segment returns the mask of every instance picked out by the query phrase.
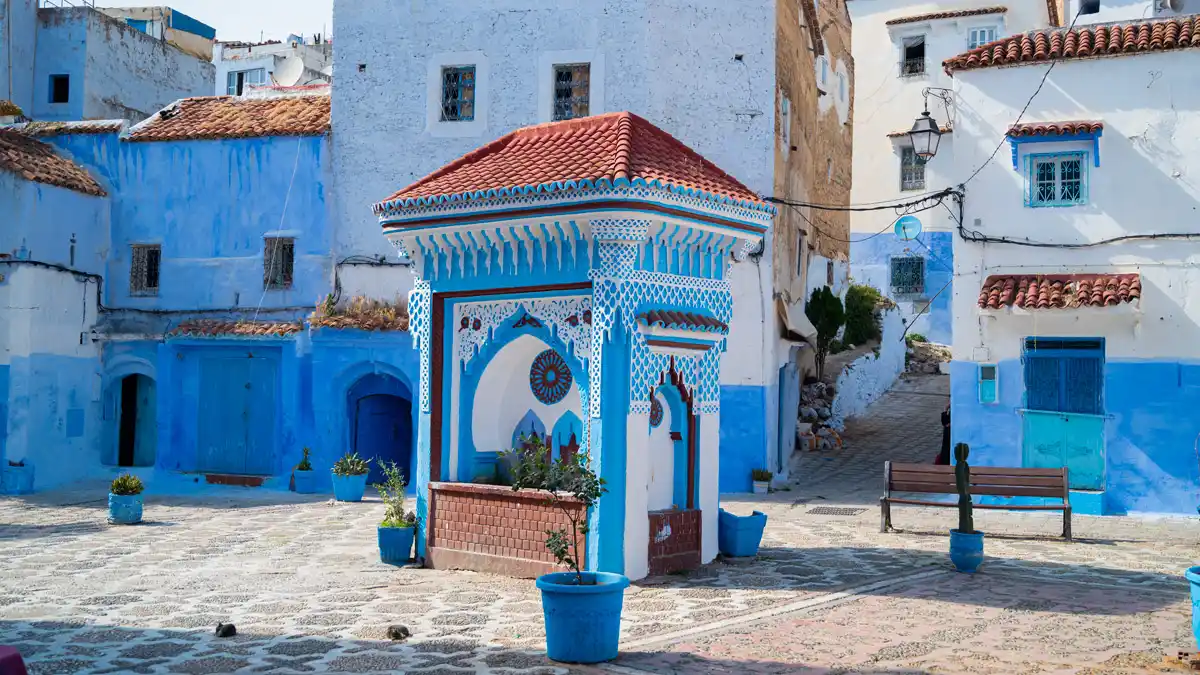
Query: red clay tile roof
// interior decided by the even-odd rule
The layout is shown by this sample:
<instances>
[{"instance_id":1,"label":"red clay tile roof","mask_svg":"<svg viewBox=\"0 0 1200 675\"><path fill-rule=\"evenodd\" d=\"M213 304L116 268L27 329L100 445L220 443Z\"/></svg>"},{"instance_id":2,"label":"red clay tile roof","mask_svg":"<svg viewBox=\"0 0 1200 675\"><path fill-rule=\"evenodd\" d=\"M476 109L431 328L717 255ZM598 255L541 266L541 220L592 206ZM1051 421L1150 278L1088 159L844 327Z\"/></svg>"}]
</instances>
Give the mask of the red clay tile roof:
<instances>
[{"instance_id":1,"label":"red clay tile roof","mask_svg":"<svg viewBox=\"0 0 1200 675\"><path fill-rule=\"evenodd\" d=\"M277 136L300 136L323 135L330 129L330 98L326 94L269 98L249 98L230 96L201 97L182 99L133 127L126 138L131 141L166 141Z\"/></svg>"},{"instance_id":2,"label":"red clay tile roof","mask_svg":"<svg viewBox=\"0 0 1200 675\"><path fill-rule=\"evenodd\" d=\"M14 125L9 128L29 136L38 137L51 137L63 135L85 135L115 133L119 133L124 129L126 122L122 120L89 120L87 121L53 122L41 121L34 121L19 125Z\"/></svg>"},{"instance_id":3,"label":"red clay tile roof","mask_svg":"<svg viewBox=\"0 0 1200 675\"><path fill-rule=\"evenodd\" d=\"M947 73L1003 65L1052 61L1107 55L1119 55L1166 51L1200 47L1200 26L1196 15L1125 23L1101 24L1076 27L1070 30L1044 29L1003 38L943 61L943 66Z\"/></svg>"},{"instance_id":4,"label":"red clay tile roof","mask_svg":"<svg viewBox=\"0 0 1200 675\"><path fill-rule=\"evenodd\" d=\"M897 18L887 21L886 25L896 25L936 20L948 19L995 14L1006 13L1009 9L1004 6L993 6L974 9L952 10Z\"/></svg>"},{"instance_id":5,"label":"red clay tile roof","mask_svg":"<svg viewBox=\"0 0 1200 675\"><path fill-rule=\"evenodd\" d=\"M87 170L57 153L53 147L35 139L10 129L0 129L0 169L9 171L28 180L60 187L95 196L105 196L105 192Z\"/></svg>"},{"instance_id":6,"label":"red clay tile roof","mask_svg":"<svg viewBox=\"0 0 1200 675\"><path fill-rule=\"evenodd\" d=\"M1066 121L1064 122L1037 122L1023 123L1011 126L1007 132L1008 137L1048 136L1069 135L1095 133L1103 130L1103 123L1099 121Z\"/></svg>"},{"instance_id":7,"label":"red clay tile roof","mask_svg":"<svg viewBox=\"0 0 1200 675\"><path fill-rule=\"evenodd\" d=\"M986 278L981 289L978 301L979 308L994 309L1013 306L1028 309L1057 309L1090 306L1100 307L1132 302L1141 297L1140 274L1102 274L1098 275L993 275Z\"/></svg>"},{"instance_id":8,"label":"red clay tile roof","mask_svg":"<svg viewBox=\"0 0 1200 675\"><path fill-rule=\"evenodd\" d=\"M675 192L715 196L718 201L731 202L766 211L773 210L757 194L676 139L643 118L628 112L618 112L522 128L474 151L396 193L375 206L376 214L391 208L539 192L576 189L627 182L660 186Z\"/></svg>"},{"instance_id":9,"label":"red clay tile roof","mask_svg":"<svg viewBox=\"0 0 1200 675\"><path fill-rule=\"evenodd\" d=\"M303 326L298 322L235 321L229 320L203 319L184 321L166 334L171 337L286 337L302 331Z\"/></svg>"},{"instance_id":10,"label":"red clay tile roof","mask_svg":"<svg viewBox=\"0 0 1200 675\"><path fill-rule=\"evenodd\" d=\"M656 326L671 329L695 330L703 332L728 333L728 325L711 316L689 312L685 312L666 310L651 310L639 315L639 319L647 325L652 327Z\"/></svg>"}]
</instances>

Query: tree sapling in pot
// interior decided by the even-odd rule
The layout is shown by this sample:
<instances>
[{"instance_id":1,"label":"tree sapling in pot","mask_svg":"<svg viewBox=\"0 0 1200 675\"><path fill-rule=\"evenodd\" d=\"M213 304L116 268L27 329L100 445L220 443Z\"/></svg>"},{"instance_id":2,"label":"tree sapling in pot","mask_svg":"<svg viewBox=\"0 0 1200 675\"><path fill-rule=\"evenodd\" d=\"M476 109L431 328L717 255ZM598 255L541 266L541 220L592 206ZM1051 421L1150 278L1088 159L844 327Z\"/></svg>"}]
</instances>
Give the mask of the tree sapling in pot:
<instances>
[{"instance_id":1,"label":"tree sapling in pot","mask_svg":"<svg viewBox=\"0 0 1200 675\"><path fill-rule=\"evenodd\" d=\"M380 463L384 476L384 481L375 485L385 506L384 518L378 528L378 543L382 562L393 564L404 563L412 560L412 550L417 520L415 512L405 510L405 490L407 483L401 470L395 462Z\"/></svg>"}]
</instances>

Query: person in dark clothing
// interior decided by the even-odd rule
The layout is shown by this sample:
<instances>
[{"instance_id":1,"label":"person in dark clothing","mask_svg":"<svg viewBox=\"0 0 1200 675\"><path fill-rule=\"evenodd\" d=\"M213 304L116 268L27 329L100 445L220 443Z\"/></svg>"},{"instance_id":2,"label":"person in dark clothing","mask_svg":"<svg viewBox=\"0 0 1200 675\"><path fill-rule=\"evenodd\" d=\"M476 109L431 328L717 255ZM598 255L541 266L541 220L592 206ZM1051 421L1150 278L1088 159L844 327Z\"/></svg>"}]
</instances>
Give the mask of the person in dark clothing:
<instances>
[{"instance_id":1,"label":"person in dark clothing","mask_svg":"<svg viewBox=\"0 0 1200 675\"><path fill-rule=\"evenodd\" d=\"M941 414L941 421L943 428L941 449L935 461L936 465L950 465L951 435L950 427L951 423L950 403L948 402L946 408Z\"/></svg>"}]
</instances>

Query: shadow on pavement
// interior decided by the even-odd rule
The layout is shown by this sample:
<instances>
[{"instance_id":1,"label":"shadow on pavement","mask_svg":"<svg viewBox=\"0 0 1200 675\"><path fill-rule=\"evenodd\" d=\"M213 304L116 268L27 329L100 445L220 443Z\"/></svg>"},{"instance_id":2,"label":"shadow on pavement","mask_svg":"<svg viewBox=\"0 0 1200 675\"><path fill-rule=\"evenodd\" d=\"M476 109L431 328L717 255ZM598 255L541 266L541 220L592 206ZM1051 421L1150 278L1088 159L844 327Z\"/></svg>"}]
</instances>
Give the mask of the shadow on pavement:
<instances>
[{"instance_id":1,"label":"shadow on pavement","mask_svg":"<svg viewBox=\"0 0 1200 675\"><path fill-rule=\"evenodd\" d=\"M685 652L655 652L623 651L614 664L620 667L622 673L646 673L656 675L694 674L699 675L715 674L778 675L838 675L852 673L856 675L927 675L928 671L910 669L890 670L863 668L831 668L773 661L721 659L708 658ZM595 672L605 672L602 667Z\"/></svg>"}]
</instances>

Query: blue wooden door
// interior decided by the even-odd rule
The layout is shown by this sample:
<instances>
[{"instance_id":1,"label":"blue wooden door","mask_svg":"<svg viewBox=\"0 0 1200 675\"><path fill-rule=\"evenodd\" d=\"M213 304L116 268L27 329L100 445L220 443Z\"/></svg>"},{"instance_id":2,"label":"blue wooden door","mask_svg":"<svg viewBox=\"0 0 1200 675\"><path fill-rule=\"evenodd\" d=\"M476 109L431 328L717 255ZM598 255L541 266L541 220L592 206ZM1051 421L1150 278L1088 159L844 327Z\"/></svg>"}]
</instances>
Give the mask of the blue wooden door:
<instances>
[{"instance_id":1,"label":"blue wooden door","mask_svg":"<svg viewBox=\"0 0 1200 675\"><path fill-rule=\"evenodd\" d=\"M274 450L276 399L276 365L272 359L243 355L205 357L200 364L200 399L198 419L198 470L209 473L268 475L272 473Z\"/></svg>"},{"instance_id":2,"label":"blue wooden door","mask_svg":"<svg viewBox=\"0 0 1200 675\"><path fill-rule=\"evenodd\" d=\"M1103 339L1028 338L1023 355L1026 395L1022 442L1023 466L1039 468L1068 467L1070 487L1074 489L1103 490L1105 481L1104 416L1103 399Z\"/></svg>"},{"instance_id":3,"label":"blue wooden door","mask_svg":"<svg viewBox=\"0 0 1200 675\"><path fill-rule=\"evenodd\" d=\"M394 461L403 473L407 482L412 485L411 466L411 403L407 400L393 395L369 395L358 400L355 423L354 448L358 455L372 459L369 483L381 482L384 478L381 464Z\"/></svg>"}]
</instances>

